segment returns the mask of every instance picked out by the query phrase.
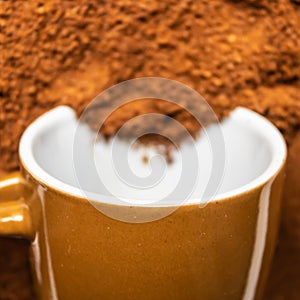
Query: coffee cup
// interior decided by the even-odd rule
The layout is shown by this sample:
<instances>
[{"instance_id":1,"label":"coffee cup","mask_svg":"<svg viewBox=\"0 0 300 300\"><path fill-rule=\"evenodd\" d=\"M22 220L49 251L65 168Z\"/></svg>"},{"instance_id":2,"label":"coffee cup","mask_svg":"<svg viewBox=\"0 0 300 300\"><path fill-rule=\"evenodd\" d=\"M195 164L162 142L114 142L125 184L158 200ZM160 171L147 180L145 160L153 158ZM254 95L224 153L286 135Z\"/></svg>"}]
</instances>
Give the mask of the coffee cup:
<instances>
[{"instance_id":1,"label":"coffee cup","mask_svg":"<svg viewBox=\"0 0 300 300\"><path fill-rule=\"evenodd\" d=\"M142 202L115 202L98 188L97 182L89 172L89 166L93 163L88 159L89 138L84 139L81 151L82 161L73 166L74 134L79 126L74 110L65 106L60 106L41 116L26 129L20 141L19 154L21 171L10 175L0 182L0 235L28 238L31 242L30 255L33 276L37 294L40 299L232 299L261 299L275 247L279 221L286 152L286 145L280 132L266 119L254 112L244 108L236 108L221 125L225 142L226 166L219 190L206 201L202 201L194 195L186 201L170 203ZM204 177L206 173L204 158L202 165ZM87 128L82 128L82 134L86 136ZM78 181L78 171L83 179ZM208 131L208 135L214 135L214 131ZM86 196L95 195L94 199Z\"/></svg>"}]
</instances>

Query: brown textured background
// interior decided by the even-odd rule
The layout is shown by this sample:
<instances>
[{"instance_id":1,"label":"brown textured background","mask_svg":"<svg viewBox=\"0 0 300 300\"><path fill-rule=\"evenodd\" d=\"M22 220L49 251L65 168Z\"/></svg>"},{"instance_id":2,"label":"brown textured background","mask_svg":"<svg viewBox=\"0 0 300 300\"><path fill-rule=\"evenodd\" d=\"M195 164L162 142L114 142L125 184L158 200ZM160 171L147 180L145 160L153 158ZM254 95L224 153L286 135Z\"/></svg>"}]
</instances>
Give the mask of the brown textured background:
<instances>
[{"instance_id":1,"label":"brown textured background","mask_svg":"<svg viewBox=\"0 0 300 300\"><path fill-rule=\"evenodd\" d=\"M248 0L166 1L92 0L85 3L73 1L0 1L0 71L0 175L17 168L17 149L19 138L25 127L41 113L59 104L72 105L79 113L89 101L103 89L123 80L144 76L160 76L178 80L194 88L202 94L220 115L238 105L246 106L266 116L283 132L290 146L289 164L284 198L283 217L279 244L267 288L266 299L300 299L300 191L299 187L300 115L300 4L298 0ZM0 239L0 299L29 299L33 297L27 259L28 243L22 240L16 241Z\"/></svg>"}]
</instances>

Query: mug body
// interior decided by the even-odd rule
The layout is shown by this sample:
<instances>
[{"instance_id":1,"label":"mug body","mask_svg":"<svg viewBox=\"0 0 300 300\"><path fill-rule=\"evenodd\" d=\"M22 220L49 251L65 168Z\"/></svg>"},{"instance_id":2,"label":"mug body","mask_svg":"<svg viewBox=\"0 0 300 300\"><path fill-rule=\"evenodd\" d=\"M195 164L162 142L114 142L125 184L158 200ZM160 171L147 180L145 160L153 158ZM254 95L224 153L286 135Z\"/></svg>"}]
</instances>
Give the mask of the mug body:
<instances>
[{"instance_id":1,"label":"mug body","mask_svg":"<svg viewBox=\"0 0 300 300\"><path fill-rule=\"evenodd\" d=\"M106 216L100 212L86 200L74 197L39 183L24 171L36 193L41 218L31 248L31 258L38 295L42 299L201 299L260 299L275 245L280 212L280 200L283 177L282 168L270 186L270 182L234 197L208 203L204 208L197 205L183 205L166 217L156 221L145 223L126 223ZM136 207L135 210L145 210L149 213L150 208ZM113 209L125 209L121 207Z\"/></svg>"}]
</instances>

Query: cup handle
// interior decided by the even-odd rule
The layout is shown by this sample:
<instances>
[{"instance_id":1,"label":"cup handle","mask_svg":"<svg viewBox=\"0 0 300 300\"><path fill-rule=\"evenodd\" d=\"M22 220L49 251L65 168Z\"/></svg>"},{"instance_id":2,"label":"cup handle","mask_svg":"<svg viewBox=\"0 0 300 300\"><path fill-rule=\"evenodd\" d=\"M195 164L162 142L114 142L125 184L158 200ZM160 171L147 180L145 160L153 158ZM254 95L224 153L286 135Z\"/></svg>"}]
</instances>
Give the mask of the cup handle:
<instances>
[{"instance_id":1,"label":"cup handle","mask_svg":"<svg viewBox=\"0 0 300 300\"><path fill-rule=\"evenodd\" d=\"M34 234L31 215L30 210L29 200L26 195L28 192L28 185L25 180L22 176L20 172L16 172L7 176L0 180L0 235L3 236L21 237L25 238L32 239Z\"/></svg>"}]
</instances>

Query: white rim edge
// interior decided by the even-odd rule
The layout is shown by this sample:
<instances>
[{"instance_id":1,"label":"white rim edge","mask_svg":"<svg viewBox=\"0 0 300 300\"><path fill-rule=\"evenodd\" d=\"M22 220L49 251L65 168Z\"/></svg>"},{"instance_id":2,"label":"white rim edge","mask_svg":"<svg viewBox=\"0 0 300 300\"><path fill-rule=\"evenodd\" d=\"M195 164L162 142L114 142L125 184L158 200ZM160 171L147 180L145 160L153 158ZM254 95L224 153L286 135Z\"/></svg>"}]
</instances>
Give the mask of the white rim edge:
<instances>
[{"instance_id":1,"label":"white rim edge","mask_svg":"<svg viewBox=\"0 0 300 300\"><path fill-rule=\"evenodd\" d=\"M38 118L26 129L21 138L19 148L19 156L23 165L36 180L52 188L76 197L86 198L85 193L78 188L60 181L49 174L39 166L33 155L33 142L35 138L45 130L52 127L54 124L63 123L73 120L76 115L74 110L67 106L58 106ZM265 130L264 135L270 144L276 145L276 149L273 145L273 157L270 164L262 174L245 185L227 192L216 195L210 202L225 200L239 195L264 184L274 177L280 170L286 158L287 150L285 140L277 128L269 121L257 113L243 107L239 107L231 112L230 117L245 123L246 122L250 123L254 131L261 131L262 125ZM86 193L95 197L89 200L110 204L110 201L105 201L109 196L88 192ZM188 205L199 204L200 200L195 199L181 205ZM126 206L140 206L132 204L123 205ZM165 206L163 205L152 205L155 207ZM166 206L177 206L175 205L165 205Z\"/></svg>"}]
</instances>

